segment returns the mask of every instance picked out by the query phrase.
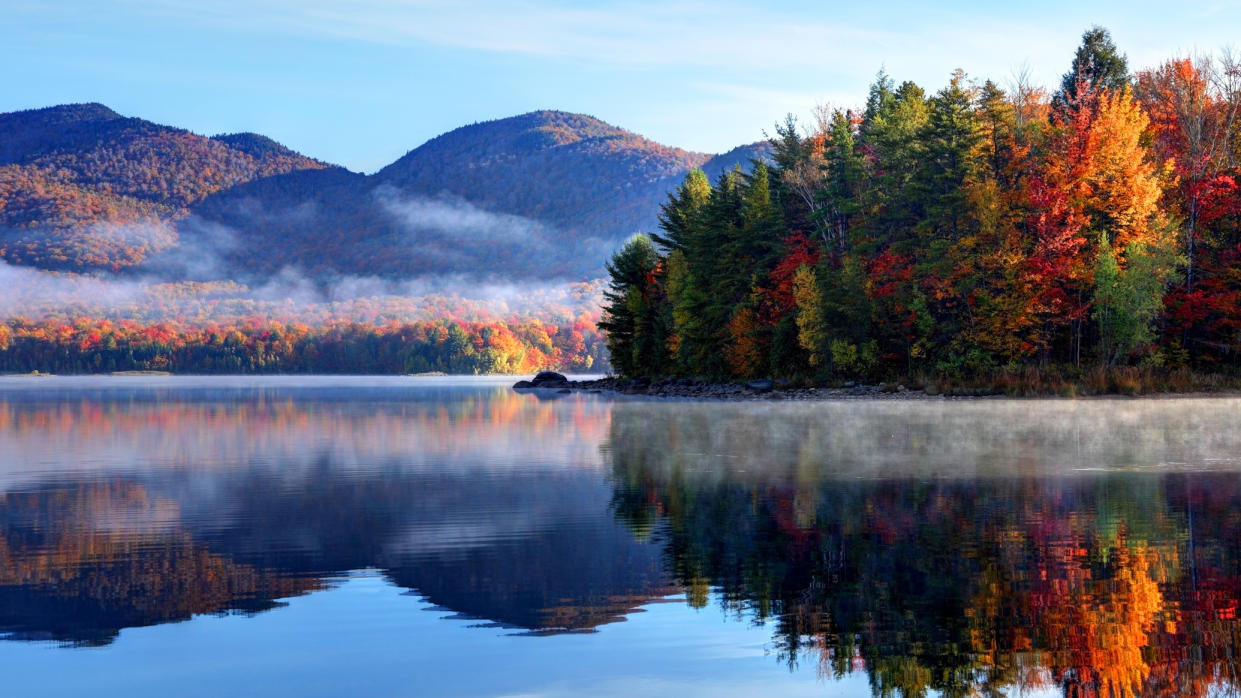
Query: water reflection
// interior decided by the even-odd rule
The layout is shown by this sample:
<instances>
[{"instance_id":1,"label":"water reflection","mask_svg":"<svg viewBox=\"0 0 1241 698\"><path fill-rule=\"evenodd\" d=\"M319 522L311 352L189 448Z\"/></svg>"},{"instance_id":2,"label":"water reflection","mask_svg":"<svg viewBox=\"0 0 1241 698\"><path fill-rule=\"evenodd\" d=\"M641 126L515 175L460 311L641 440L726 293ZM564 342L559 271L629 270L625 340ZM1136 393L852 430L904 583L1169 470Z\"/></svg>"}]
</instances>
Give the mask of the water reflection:
<instances>
[{"instance_id":1,"label":"water reflection","mask_svg":"<svg viewBox=\"0 0 1241 698\"><path fill-rule=\"evenodd\" d=\"M865 671L875 695L995 695L1014 687L1024 690L1051 688L1070 696L1197 695L1238 686L1236 656L1241 629L1236 617L1241 582L1241 491L1236 473L1222 468L1236 452L1235 402L1163 403L974 403L959 410L866 406L859 411L840 405L769 413L779 423L763 430L730 406L704 414L616 408L608 441L616 487L612 508L637 531L655 530L677 581L687 587L690 606L706 605L709 589L718 589L721 605L740 616L770 622L781 660L793 666L810 661L826 677ZM1007 442L1025 452L997 452Z\"/></svg>"},{"instance_id":2,"label":"water reflection","mask_svg":"<svg viewBox=\"0 0 1241 698\"><path fill-rule=\"evenodd\" d=\"M537 635L594 631L671 595L683 593L685 614L717 605L738 622L764 624L779 662L813 678L866 677L875 695L987 695L1042 688L1066 695L1202 694L1236 689L1241 558L1240 402L1228 400L926 403L720 404L617 402L577 394L546 402L495 383L450 381L134 381L59 383L48 389L0 387L0 634L12 640L48 640L69 645L108 645L125 628L185 620L204 614L268 612L293 596L332 587L350 570L374 570L415 597L472 624Z\"/></svg>"},{"instance_id":3,"label":"water reflection","mask_svg":"<svg viewBox=\"0 0 1241 698\"><path fill-rule=\"evenodd\" d=\"M409 382L358 388L244 390L236 394L203 389L129 393L23 393L0 399L0 453L5 453L0 500L0 632L11 639L49 639L71 644L105 644L123 628L184 619L195 614L273 609L277 599L318 589L349 570L374 568L421 598L477 621L540 634L594 629L670 592L656 546L637 540L607 512L610 490L601 476L598 443L606 429L607 407L591 400L545 408L494 384L433 384L411 391Z\"/></svg>"}]
</instances>

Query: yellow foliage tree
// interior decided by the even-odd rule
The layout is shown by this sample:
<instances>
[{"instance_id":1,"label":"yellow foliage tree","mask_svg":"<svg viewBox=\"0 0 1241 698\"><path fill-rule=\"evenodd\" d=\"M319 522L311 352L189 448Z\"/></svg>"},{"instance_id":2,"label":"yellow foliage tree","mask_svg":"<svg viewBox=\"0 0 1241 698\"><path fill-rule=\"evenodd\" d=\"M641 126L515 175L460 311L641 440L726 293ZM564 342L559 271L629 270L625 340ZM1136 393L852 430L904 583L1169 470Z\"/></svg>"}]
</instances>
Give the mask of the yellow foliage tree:
<instances>
[{"instance_id":1,"label":"yellow foliage tree","mask_svg":"<svg viewBox=\"0 0 1241 698\"><path fill-rule=\"evenodd\" d=\"M749 306L742 306L733 315L729 325L730 342L726 348L726 356L733 375L739 377L751 377L758 374L761 366L762 358L757 334L760 327L757 316Z\"/></svg>"},{"instance_id":2,"label":"yellow foliage tree","mask_svg":"<svg viewBox=\"0 0 1241 698\"><path fill-rule=\"evenodd\" d=\"M1174 232L1158 206L1163 186L1169 175L1170 167L1159 167L1151 161L1150 152L1141 139L1150 121L1127 89L1114 93L1104 93L1099 100L1097 112L1090 129L1087 149L1088 163L1084 173L1086 204L1095 225L1107 232L1114 249L1124 251L1132 241L1148 247L1162 248L1174 243Z\"/></svg>"}]
</instances>

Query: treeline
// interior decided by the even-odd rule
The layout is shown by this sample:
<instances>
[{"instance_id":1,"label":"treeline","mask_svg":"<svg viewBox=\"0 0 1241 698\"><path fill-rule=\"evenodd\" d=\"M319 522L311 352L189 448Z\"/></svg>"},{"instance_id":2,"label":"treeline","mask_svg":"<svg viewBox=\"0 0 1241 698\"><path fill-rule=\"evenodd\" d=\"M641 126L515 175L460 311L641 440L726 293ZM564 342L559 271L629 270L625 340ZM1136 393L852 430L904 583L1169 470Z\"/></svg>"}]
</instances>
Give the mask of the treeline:
<instances>
[{"instance_id":1,"label":"treeline","mask_svg":"<svg viewBox=\"0 0 1241 698\"><path fill-rule=\"evenodd\" d=\"M31 321L18 318L0 322L0 373L99 373L134 370L202 374L264 374L287 373L385 374L440 372L456 374L532 373L545 368L574 372L606 371L608 367L604 341L588 320L550 326L533 319L517 323L443 320L378 324L342 321L313 325L254 320L206 327L187 326L166 322L148 324L89 318Z\"/></svg>"},{"instance_id":2,"label":"treeline","mask_svg":"<svg viewBox=\"0 0 1241 698\"><path fill-rule=\"evenodd\" d=\"M1235 368L1241 341L1241 127L1241 64L1236 57L1176 59L1133 75L1103 28L1088 30L1060 86L1052 95L1020 79L1007 91L990 81L972 82L960 71L936 94L879 73L861 110L822 110L807 134L791 118L776 127L771 162L724 174L714 182L693 171L662 208L660 234L633 238L613 257L604 321L614 368L621 374L834 379L907 376L974 377L1052 367L1069 373L1137 365L1156 371L1187 368L1212 371Z\"/></svg>"}]
</instances>

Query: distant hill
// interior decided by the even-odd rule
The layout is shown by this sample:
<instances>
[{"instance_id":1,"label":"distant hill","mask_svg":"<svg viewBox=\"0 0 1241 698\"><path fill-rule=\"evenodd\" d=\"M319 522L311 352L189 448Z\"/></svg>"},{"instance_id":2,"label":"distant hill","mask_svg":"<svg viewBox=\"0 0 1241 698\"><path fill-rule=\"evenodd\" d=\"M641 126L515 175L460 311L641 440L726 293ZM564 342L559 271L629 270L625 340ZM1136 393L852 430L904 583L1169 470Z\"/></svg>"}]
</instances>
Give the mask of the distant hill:
<instances>
[{"instance_id":1,"label":"distant hill","mask_svg":"<svg viewBox=\"0 0 1241 698\"><path fill-rule=\"evenodd\" d=\"M56 269L122 268L144 263L152 253L177 246L176 220L186 215L189 206L212 194L244 182L297 170L323 168L325 164L294 152L258 135L248 134L210 138L135 118L126 118L100 104L79 104L0 114L0 257L7 262Z\"/></svg>"},{"instance_id":2,"label":"distant hill","mask_svg":"<svg viewBox=\"0 0 1241 698\"><path fill-rule=\"evenodd\" d=\"M376 183L390 185L407 194L448 195L463 198L482 208L535 219L567 235L616 239L654 221L652 206L692 168L704 165L711 156L664 146L588 116L552 111L543 111L459 128L429 141L375 174Z\"/></svg>"},{"instance_id":3,"label":"distant hill","mask_svg":"<svg viewBox=\"0 0 1241 698\"><path fill-rule=\"evenodd\" d=\"M702 167L712 176L766 154L766 144L744 146L717 157L662 145L589 116L546 110L459 128L431 140L369 177L306 157L253 132L207 137L119 115L102 105L85 103L0 115L0 257L11 263L70 270L144 268L190 275L236 278L269 275L290 267L315 276L343 274L407 278L444 273L505 278L582 278L600 275L607 256L629 234L655 228L659 205L692 167Z\"/></svg>"}]
</instances>

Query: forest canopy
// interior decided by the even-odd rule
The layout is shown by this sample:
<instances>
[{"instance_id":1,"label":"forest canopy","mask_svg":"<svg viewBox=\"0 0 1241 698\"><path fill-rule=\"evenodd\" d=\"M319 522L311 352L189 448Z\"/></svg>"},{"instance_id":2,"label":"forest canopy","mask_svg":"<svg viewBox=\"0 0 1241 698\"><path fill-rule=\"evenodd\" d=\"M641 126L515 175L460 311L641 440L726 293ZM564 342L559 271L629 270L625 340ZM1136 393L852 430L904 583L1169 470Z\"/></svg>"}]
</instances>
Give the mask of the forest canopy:
<instances>
[{"instance_id":1,"label":"forest canopy","mask_svg":"<svg viewBox=\"0 0 1241 698\"><path fill-rule=\"evenodd\" d=\"M1106 30L1088 29L1060 84L1050 93L1020 75L1007 87L957 71L936 93L879 72L861 108L821 108L807 129L791 116L774 128L772 161L710 180L700 171L691 172L662 207L659 233L633 238L613 256L603 322L615 370L624 375L693 375L717 379L767 377L814 379L979 376L1034 367L1232 370L1241 344L1241 132L1241 60L1236 54L1177 58L1134 73Z\"/></svg>"}]
</instances>

